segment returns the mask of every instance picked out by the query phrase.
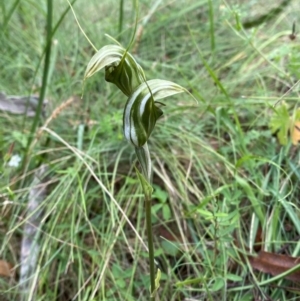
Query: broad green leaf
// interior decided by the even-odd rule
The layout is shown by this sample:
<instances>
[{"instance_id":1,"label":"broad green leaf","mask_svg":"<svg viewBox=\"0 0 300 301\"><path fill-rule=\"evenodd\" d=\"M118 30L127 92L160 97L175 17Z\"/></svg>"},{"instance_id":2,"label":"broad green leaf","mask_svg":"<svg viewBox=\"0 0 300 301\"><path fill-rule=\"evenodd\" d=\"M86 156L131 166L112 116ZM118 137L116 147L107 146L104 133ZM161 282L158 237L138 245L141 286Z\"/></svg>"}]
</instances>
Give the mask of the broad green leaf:
<instances>
[{"instance_id":1,"label":"broad green leaf","mask_svg":"<svg viewBox=\"0 0 300 301\"><path fill-rule=\"evenodd\" d=\"M291 123L287 105L284 101L275 111L270 121L270 126L269 124L272 133L276 133L277 131L277 136L280 144L282 145L286 145L288 141L288 132L290 128Z\"/></svg>"}]
</instances>

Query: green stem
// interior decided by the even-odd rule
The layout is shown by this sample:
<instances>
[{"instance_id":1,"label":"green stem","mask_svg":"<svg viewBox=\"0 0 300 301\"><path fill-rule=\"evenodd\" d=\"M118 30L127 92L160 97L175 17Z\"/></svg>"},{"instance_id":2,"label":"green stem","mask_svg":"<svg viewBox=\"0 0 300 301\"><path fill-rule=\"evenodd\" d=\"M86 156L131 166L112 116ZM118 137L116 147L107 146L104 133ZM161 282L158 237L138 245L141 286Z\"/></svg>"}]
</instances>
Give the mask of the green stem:
<instances>
[{"instance_id":1,"label":"green stem","mask_svg":"<svg viewBox=\"0 0 300 301\"><path fill-rule=\"evenodd\" d=\"M2 31L5 32L7 28L7 26L14 12L18 6L20 2L20 0L16 0L9 11L7 15L8 16L4 16L4 21L2 27Z\"/></svg>"},{"instance_id":2,"label":"green stem","mask_svg":"<svg viewBox=\"0 0 300 301\"><path fill-rule=\"evenodd\" d=\"M209 12L210 27L210 31L211 47L211 51L214 52L215 48L215 36L214 19L214 9L213 5L212 0L208 0Z\"/></svg>"},{"instance_id":3,"label":"green stem","mask_svg":"<svg viewBox=\"0 0 300 301\"><path fill-rule=\"evenodd\" d=\"M151 171L152 167L150 155L148 147L148 146L147 142L144 146L140 147L136 147L135 149L138 160L140 162L142 170L142 173L150 186L151 186Z\"/></svg>"},{"instance_id":4,"label":"green stem","mask_svg":"<svg viewBox=\"0 0 300 301\"><path fill-rule=\"evenodd\" d=\"M154 254L153 235L152 228L151 207L151 198L145 194L145 201L146 221L147 234L148 242L149 256L150 274L151 294L150 301L155 300L155 296L153 294L155 291L155 267Z\"/></svg>"},{"instance_id":5,"label":"green stem","mask_svg":"<svg viewBox=\"0 0 300 301\"><path fill-rule=\"evenodd\" d=\"M154 250L152 224L151 208L152 204L151 199L152 192L151 179L151 160L149 151L147 143L142 147L138 148L136 147L135 149L137 157L141 165L142 175L137 171L138 176L143 189L145 201L146 228L147 232L148 245L149 255L150 277L150 289L151 293L150 300L153 301L155 300L156 287L155 282L155 269Z\"/></svg>"},{"instance_id":6,"label":"green stem","mask_svg":"<svg viewBox=\"0 0 300 301\"><path fill-rule=\"evenodd\" d=\"M25 153L22 163L22 170L24 170L29 154L30 146L34 136L37 127L40 120L41 113L44 100L46 93L48 78L49 71L50 67L51 49L52 33L52 17L53 11L52 0L47 0L47 22L46 26L47 34L46 38L45 55L44 67L43 71L42 84L37 108L36 109L36 113L32 125L26 146Z\"/></svg>"},{"instance_id":7,"label":"green stem","mask_svg":"<svg viewBox=\"0 0 300 301\"><path fill-rule=\"evenodd\" d=\"M118 30L119 32L117 33L121 34L123 26L123 14L124 0L120 0L119 15L119 26Z\"/></svg>"},{"instance_id":8,"label":"green stem","mask_svg":"<svg viewBox=\"0 0 300 301\"><path fill-rule=\"evenodd\" d=\"M77 0L73 0L71 3L71 5L68 5L65 10L61 15L59 19L53 28L52 32L51 33L51 37L49 40L51 44L51 42L53 37L60 25L64 19L69 10L70 10L71 6L73 6ZM46 44L40 57L36 67L35 70L35 72L32 78L32 85L30 86L34 86L35 81L39 68L47 50L47 44ZM24 117L23 123L22 127L26 126L25 125L26 118ZM32 89L31 87L29 95L32 93Z\"/></svg>"},{"instance_id":9,"label":"green stem","mask_svg":"<svg viewBox=\"0 0 300 301\"><path fill-rule=\"evenodd\" d=\"M46 45L45 58L43 74L41 92L40 90L39 100L37 108L35 117L30 131L31 135L29 137L26 150L28 151L30 145L34 134L40 119L41 112L43 103L43 101L45 97L47 86L48 76L50 65L51 49L52 27L52 0L48 0L47 3L47 27L46 25L47 32Z\"/></svg>"}]
</instances>

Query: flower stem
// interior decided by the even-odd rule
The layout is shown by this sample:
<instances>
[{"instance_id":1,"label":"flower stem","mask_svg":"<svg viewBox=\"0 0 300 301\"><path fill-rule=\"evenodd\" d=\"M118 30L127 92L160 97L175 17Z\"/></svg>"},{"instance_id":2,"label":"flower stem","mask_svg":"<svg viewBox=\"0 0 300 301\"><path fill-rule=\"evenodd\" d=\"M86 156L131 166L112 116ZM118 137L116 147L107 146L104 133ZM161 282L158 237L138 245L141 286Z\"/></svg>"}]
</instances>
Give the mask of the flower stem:
<instances>
[{"instance_id":1,"label":"flower stem","mask_svg":"<svg viewBox=\"0 0 300 301\"><path fill-rule=\"evenodd\" d=\"M119 20L118 33L121 34L123 25L123 15L124 5L124 1L122 0L120 0L119 15Z\"/></svg>"},{"instance_id":2,"label":"flower stem","mask_svg":"<svg viewBox=\"0 0 300 301\"><path fill-rule=\"evenodd\" d=\"M150 277L150 293L151 291L150 301L155 301L155 294L157 289L155 282L155 269L154 250L152 224L151 205L152 207L151 197L153 189L151 185L151 160L149 151L147 143L142 147L135 148L136 154L141 165L142 175L137 171L141 185L143 189L144 194L145 206L146 224L148 244L149 255Z\"/></svg>"},{"instance_id":3,"label":"flower stem","mask_svg":"<svg viewBox=\"0 0 300 301\"><path fill-rule=\"evenodd\" d=\"M146 221L147 234L148 242L149 256L150 274L151 294L150 301L155 300L154 291L155 293L155 272L154 253L153 236L152 229L151 208L151 197L150 200L146 194L145 195L145 201Z\"/></svg>"}]
</instances>

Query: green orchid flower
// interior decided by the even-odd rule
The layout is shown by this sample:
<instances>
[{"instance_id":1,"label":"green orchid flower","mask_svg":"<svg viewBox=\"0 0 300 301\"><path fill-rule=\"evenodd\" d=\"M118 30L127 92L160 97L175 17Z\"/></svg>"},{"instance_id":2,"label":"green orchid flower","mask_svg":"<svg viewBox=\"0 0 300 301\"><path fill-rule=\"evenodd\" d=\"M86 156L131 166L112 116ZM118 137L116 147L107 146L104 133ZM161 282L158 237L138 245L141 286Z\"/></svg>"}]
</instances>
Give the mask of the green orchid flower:
<instances>
[{"instance_id":1,"label":"green orchid flower","mask_svg":"<svg viewBox=\"0 0 300 301\"><path fill-rule=\"evenodd\" d=\"M150 80L140 85L129 97L124 110L123 119L123 130L126 139L136 147L142 147L148 140L153 130L157 120L163 115L162 110L157 106L157 102L155 100L161 99L185 91L185 89L174 83L169 81L156 79L154 80Z\"/></svg>"},{"instance_id":2,"label":"green orchid flower","mask_svg":"<svg viewBox=\"0 0 300 301\"><path fill-rule=\"evenodd\" d=\"M124 48L118 45L107 45L102 48L93 56L88 65L85 74L85 79L91 76L105 67L105 80L114 84L127 96L133 93L136 88L145 81L145 76L143 70L139 64L135 60L131 54L127 52Z\"/></svg>"},{"instance_id":3,"label":"green orchid flower","mask_svg":"<svg viewBox=\"0 0 300 301\"><path fill-rule=\"evenodd\" d=\"M184 88L172 82L158 79L146 81L144 72L142 68L128 51L119 45L107 45L102 48L93 56L88 65L86 70L84 79L86 79L105 67L105 79L109 82L114 83L128 98L124 111L123 120L123 127L125 138L137 148L145 145L149 138L153 130L157 120L164 114L158 105L157 100L182 92L188 92Z\"/></svg>"}]
</instances>

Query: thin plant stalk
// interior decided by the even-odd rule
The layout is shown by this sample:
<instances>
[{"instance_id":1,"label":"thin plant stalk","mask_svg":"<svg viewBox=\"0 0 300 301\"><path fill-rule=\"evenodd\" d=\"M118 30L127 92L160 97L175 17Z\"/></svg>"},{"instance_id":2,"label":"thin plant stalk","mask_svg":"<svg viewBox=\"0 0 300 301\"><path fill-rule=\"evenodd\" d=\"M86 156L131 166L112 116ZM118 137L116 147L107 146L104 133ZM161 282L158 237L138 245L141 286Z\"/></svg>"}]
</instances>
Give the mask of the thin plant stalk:
<instances>
[{"instance_id":1,"label":"thin plant stalk","mask_svg":"<svg viewBox=\"0 0 300 301\"><path fill-rule=\"evenodd\" d=\"M123 27L123 16L124 4L124 0L120 0L119 15L119 20L118 33L121 34Z\"/></svg>"},{"instance_id":2,"label":"thin plant stalk","mask_svg":"<svg viewBox=\"0 0 300 301\"><path fill-rule=\"evenodd\" d=\"M53 37L60 25L64 19L66 15L71 8L71 6L73 6L77 0L73 0L66 8L53 28L51 32L51 37L49 40L51 44L51 42ZM39 68L47 50L47 44L46 44L40 57L36 67L35 70L35 72L32 78L32 85L30 86L33 86L38 72ZM25 117L23 123L22 127L26 126L25 125ZM31 87L29 95L30 94L32 93L32 89Z\"/></svg>"},{"instance_id":3,"label":"thin plant stalk","mask_svg":"<svg viewBox=\"0 0 300 301\"><path fill-rule=\"evenodd\" d=\"M45 59L43 72L42 85L39 97L39 100L36 112L36 115L33 122L31 129L31 133L27 147L29 146L33 138L33 134L35 131L39 122L42 108L43 101L45 97L47 87L49 70L50 66L51 50L52 28L52 10L53 12L52 4L52 0L48 0L47 3L47 25L46 27L47 31L46 44Z\"/></svg>"},{"instance_id":4,"label":"thin plant stalk","mask_svg":"<svg viewBox=\"0 0 300 301\"><path fill-rule=\"evenodd\" d=\"M154 251L153 236L152 225L151 206L152 208L151 197L149 198L145 193L145 206L146 222L147 236L149 253L149 257L150 275L150 281L151 293L150 300L155 300L155 298L154 294L156 289L155 284L155 270Z\"/></svg>"},{"instance_id":5,"label":"thin plant stalk","mask_svg":"<svg viewBox=\"0 0 300 301\"><path fill-rule=\"evenodd\" d=\"M152 222L152 215L151 211L152 203L151 198L152 194L151 177L151 160L147 142L145 145L139 148L135 148L137 157L141 165L142 175L137 171L143 190L144 194L146 225L147 236L148 248L149 264L150 270L150 300L153 301L155 300L155 293L157 289L155 282L155 270L154 247L153 239Z\"/></svg>"},{"instance_id":6,"label":"thin plant stalk","mask_svg":"<svg viewBox=\"0 0 300 301\"><path fill-rule=\"evenodd\" d=\"M8 13L4 18L4 21L2 25L2 30L6 32L7 26L14 12L18 6L21 0L16 0L12 6Z\"/></svg>"},{"instance_id":7,"label":"thin plant stalk","mask_svg":"<svg viewBox=\"0 0 300 301\"><path fill-rule=\"evenodd\" d=\"M25 154L22 164L22 170L25 167L29 153L30 147L32 141L37 127L40 120L43 102L44 98L45 98L48 80L49 71L50 67L51 49L52 31L52 25L53 5L52 0L47 0L47 22L46 26L47 34L46 38L45 57L41 89L39 97L38 105L36 110L36 114L33 121L31 128L29 137L27 143Z\"/></svg>"},{"instance_id":8,"label":"thin plant stalk","mask_svg":"<svg viewBox=\"0 0 300 301\"><path fill-rule=\"evenodd\" d=\"M49 7L48 5L47 24L47 30L46 45L40 58L37 65L35 73L33 77L33 83L34 81L40 65L44 56L45 58L43 78L41 91L39 99L39 103L41 107L39 111L38 107L35 116L36 124L32 123L31 134L27 143L25 154L22 164L22 170L24 170L26 165L28 156L30 151L31 144L33 137L33 131L35 131L40 117L40 110L41 112L44 96L45 98L47 84L50 65L51 49L51 42L54 35L60 25L64 19L69 10L70 10L71 6L67 6L67 7L61 15L59 19L55 25L52 30L52 16L49 15ZM52 3L50 3L51 7L50 6L50 11L51 15L53 10L52 7ZM71 5L74 5L77 0L72 0ZM52 1L48 1L48 4ZM23 125L24 127L24 122Z\"/></svg>"},{"instance_id":9,"label":"thin plant stalk","mask_svg":"<svg viewBox=\"0 0 300 301\"><path fill-rule=\"evenodd\" d=\"M215 36L214 19L214 9L213 5L212 0L208 0L209 10L210 29L210 33L211 47L211 51L214 52L215 48Z\"/></svg>"}]
</instances>

